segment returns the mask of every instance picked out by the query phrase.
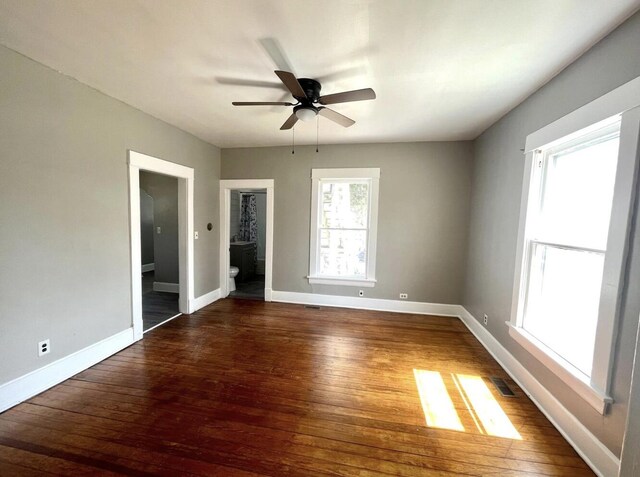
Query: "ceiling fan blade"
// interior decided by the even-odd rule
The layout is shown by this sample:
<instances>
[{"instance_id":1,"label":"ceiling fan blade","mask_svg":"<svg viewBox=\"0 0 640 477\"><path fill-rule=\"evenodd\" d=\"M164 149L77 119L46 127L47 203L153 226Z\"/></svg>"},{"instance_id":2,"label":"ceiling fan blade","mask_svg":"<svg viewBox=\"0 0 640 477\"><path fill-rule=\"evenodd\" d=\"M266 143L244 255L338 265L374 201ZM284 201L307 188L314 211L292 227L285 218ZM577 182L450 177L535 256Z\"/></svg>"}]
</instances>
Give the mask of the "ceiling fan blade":
<instances>
[{"instance_id":1,"label":"ceiling fan blade","mask_svg":"<svg viewBox=\"0 0 640 477\"><path fill-rule=\"evenodd\" d=\"M301 98L306 99L307 97L305 92L296 78L292 73L285 71L276 70L275 72L276 74L287 88L292 94L296 98L300 99Z\"/></svg>"},{"instance_id":2,"label":"ceiling fan blade","mask_svg":"<svg viewBox=\"0 0 640 477\"><path fill-rule=\"evenodd\" d=\"M266 81L254 80L242 78L227 77L221 76L217 76L213 79L219 84L237 86L259 87L266 88L270 88L280 90L282 90L282 86L281 82L271 81Z\"/></svg>"},{"instance_id":3,"label":"ceiling fan blade","mask_svg":"<svg viewBox=\"0 0 640 477\"><path fill-rule=\"evenodd\" d=\"M274 38L264 38L259 40L260 44L279 70L282 70L292 72L296 71L292 67L288 58L278 40Z\"/></svg>"},{"instance_id":4,"label":"ceiling fan blade","mask_svg":"<svg viewBox=\"0 0 640 477\"><path fill-rule=\"evenodd\" d=\"M318 114L339 124L345 127L349 127L356 123L355 121L331 109L327 108L319 108Z\"/></svg>"},{"instance_id":5,"label":"ceiling fan blade","mask_svg":"<svg viewBox=\"0 0 640 477\"><path fill-rule=\"evenodd\" d=\"M279 105L284 106L293 106L293 103L287 102L233 102L231 103L235 106L275 106Z\"/></svg>"},{"instance_id":6,"label":"ceiling fan blade","mask_svg":"<svg viewBox=\"0 0 640 477\"><path fill-rule=\"evenodd\" d=\"M298 120L298 117L297 117L294 112L285 122L281 127L280 129L283 130L291 129L295 124Z\"/></svg>"},{"instance_id":7,"label":"ceiling fan blade","mask_svg":"<svg viewBox=\"0 0 640 477\"><path fill-rule=\"evenodd\" d=\"M320 104L325 104L323 105L331 104L375 99L376 95L373 89L369 88L364 89L356 90L322 96L318 100Z\"/></svg>"}]
</instances>

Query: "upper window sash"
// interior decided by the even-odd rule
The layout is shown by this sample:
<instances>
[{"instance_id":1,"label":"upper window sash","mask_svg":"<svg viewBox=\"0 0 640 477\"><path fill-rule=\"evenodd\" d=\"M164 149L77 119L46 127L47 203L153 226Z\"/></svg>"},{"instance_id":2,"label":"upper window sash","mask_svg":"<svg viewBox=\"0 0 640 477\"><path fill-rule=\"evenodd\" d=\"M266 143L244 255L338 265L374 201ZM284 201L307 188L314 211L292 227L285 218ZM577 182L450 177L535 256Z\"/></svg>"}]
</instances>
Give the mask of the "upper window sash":
<instances>
[{"instance_id":1,"label":"upper window sash","mask_svg":"<svg viewBox=\"0 0 640 477\"><path fill-rule=\"evenodd\" d=\"M620 115L601 123L598 128L589 128L588 132L579 135L568 141L563 141L555 146L534 151L533 156L533 162L534 166L531 177L532 193L537 195L537 200L530 209L527 217L528 225L525 241L533 240L566 248L572 248L578 250L606 252L606 247L595 247L586 245L582 241L568 240L552 228L541 226L544 220L546 192L550 176L553 172L554 162L558 155L563 156L594 146L619 137L620 133Z\"/></svg>"}]
</instances>

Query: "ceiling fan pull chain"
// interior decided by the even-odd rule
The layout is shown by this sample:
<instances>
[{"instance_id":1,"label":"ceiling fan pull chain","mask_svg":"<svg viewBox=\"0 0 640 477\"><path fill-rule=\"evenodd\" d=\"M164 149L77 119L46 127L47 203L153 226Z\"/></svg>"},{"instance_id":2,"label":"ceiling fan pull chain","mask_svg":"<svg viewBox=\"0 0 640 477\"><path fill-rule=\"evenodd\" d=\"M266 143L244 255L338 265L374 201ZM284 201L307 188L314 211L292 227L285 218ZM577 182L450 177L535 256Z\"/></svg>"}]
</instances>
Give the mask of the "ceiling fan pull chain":
<instances>
[{"instance_id":1,"label":"ceiling fan pull chain","mask_svg":"<svg viewBox=\"0 0 640 477\"><path fill-rule=\"evenodd\" d=\"M295 128L292 128L292 154L295 154Z\"/></svg>"},{"instance_id":2,"label":"ceiling fan pull chain","mask_svg":"<svg viewBox=\"0 0 640 477\"><path fill-rule=\"evenodd\" d=\"M319 116L316 116L317 124L317 130L316 147L316 153L318 153L319 135Z\"/></svg>"}]
</instances>

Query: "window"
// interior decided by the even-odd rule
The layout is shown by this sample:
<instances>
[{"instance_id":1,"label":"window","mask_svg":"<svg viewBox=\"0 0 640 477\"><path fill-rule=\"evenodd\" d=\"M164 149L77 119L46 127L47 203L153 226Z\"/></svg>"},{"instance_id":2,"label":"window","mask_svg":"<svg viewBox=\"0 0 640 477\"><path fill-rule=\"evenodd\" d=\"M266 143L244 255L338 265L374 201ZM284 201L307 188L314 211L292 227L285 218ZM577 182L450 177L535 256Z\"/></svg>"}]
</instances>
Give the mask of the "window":
<instances>
[{"instance_id":1,"label":"window","mask_svg":"<svg viewBox=\"0 0 640 477\"><path fill-rule=\"evenodd\" d=\"M613 125L547 150L537 152L534 159L536 168L532 182L536 197L536 207L532 212L532 223L526 245L529 256L524 310L522 328L553 351L569 365L590 378L591 374L604 262L617 163L620 125L618 121Z\"/></svg>"},{"instance_id":2,"label":"window","mask_svg":"<svg viewBox=\"0 0 640 477\"><path fill-rule=\"evenodd\" d=\"M635 192L636 161L640 123L638 101L639 78L528 136L526 161L517 256L513 306L509 330L512 337L603 415L612 399L608 395L620 294L624 284L624 266L627 252L631 210Z\"/></svg>"},{"instance_id":3,"label":"window","mask_svg":"<svg viewBox=\"0 0 640 477\"><path fill-rule=\"evenodd\" d=\"M367 286L371 287L375 285L375 263L379 169L313 169L312 174L312 200L310 250L310 271L308 279L310 283Z\"/></svg>"}]
</instances>

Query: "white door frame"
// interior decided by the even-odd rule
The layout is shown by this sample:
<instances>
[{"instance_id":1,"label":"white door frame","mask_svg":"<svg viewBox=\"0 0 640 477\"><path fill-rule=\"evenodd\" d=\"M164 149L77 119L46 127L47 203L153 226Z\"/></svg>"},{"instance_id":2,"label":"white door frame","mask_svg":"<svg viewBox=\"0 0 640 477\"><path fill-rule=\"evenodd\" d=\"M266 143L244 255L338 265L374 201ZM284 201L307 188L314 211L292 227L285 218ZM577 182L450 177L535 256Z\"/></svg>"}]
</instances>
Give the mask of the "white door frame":
<instances>
[{"instance_id":1,"label":"white door frame","mask_svg":"<svg viewBox=\"0 0 640 477\"><path fill-rule=\"evenodd\" d=\"M130 235L132 313L134 336L135 341L141 339L143 335L142 308L141 259L140 200L139 193L139 171L143 170L178 178L178 227L179 257L179 309L181 313L190 314L194 300L194 169L130 150L128 154L129 174Z\"/></svg>"},{"instance_id":2,"label":"white door frame","mask_svg":"<svg viewBox=\"0 0 640 477\"><path fill-rule=\"evenodd\" d=\"M247 180L220 180L220 285L221 297L225 299L229 294L228 286L229 278L230 257L229 253L230 233L229 227L230 223L230 193L232 189L266 189L266 236L265 259L265 301L272 301L272 266L273 244L274 204L274 179L249 179Z\"/></svg>"}]
</instances>

